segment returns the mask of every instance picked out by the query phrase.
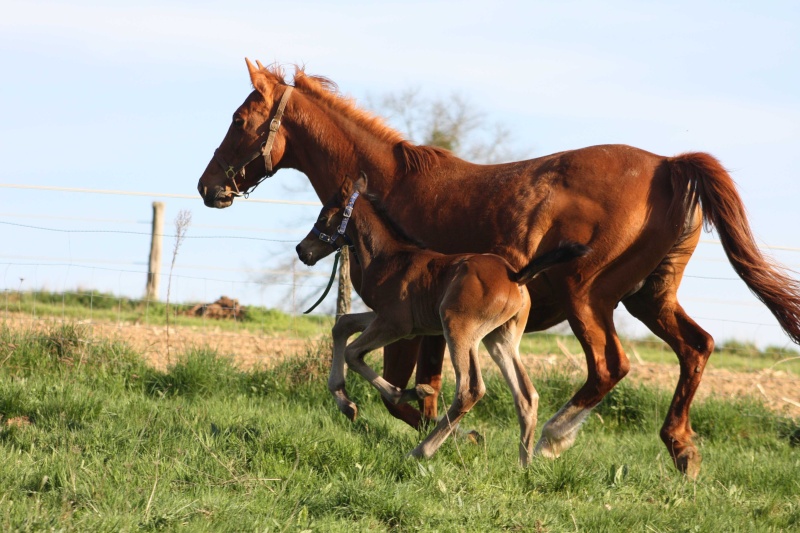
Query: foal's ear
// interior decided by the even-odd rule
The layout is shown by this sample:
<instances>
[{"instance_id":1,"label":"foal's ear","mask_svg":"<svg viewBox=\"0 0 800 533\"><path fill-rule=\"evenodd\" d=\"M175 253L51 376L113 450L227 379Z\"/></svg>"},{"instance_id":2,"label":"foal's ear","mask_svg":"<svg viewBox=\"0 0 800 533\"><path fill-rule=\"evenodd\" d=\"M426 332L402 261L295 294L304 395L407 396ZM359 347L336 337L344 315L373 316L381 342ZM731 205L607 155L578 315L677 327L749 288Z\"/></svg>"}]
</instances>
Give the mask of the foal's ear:
<instances>
[{"instance_id":1,"label":"foal's ear","mask_svg":"<svg viewBox=\"0 0 800 533\"><path fill-rule=\"evenodd\" d=\"M355 181L354 186L356 191L360 193L364 193L367 188L367 176L362 170L359 174L359 178Z\"/></svg>"},{"instance_id":2,"label":"foal's ear","mask_svg":"<svg viewBox=\"0 0 800 533\"><path fill-rule=\"evenodd\" d=\"M252 85L257 90L263 95L268 94L271 88L266 71L258 61L258 67L253 65L248 58L245 58Z\"/></svg>"}]
</instances>

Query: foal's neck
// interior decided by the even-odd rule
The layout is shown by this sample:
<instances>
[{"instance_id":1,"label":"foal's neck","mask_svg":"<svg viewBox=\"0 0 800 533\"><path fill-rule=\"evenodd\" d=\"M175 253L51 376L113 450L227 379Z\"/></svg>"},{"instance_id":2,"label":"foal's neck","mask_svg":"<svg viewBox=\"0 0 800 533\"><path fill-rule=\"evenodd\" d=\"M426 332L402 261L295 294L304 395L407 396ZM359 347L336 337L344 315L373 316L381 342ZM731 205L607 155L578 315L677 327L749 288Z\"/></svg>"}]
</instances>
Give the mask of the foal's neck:
<instances>
[{"instance_id":1,"label":"foal's neck","mask_svg":"<svg viewBox=\"0 0 800 533\"><path fill-rule=\"evenodd\" d=\"M368 198L360 198L354 207L351 222L346 232L354 244L355 250L362 268L366 269L377 261L381 262L400 253L418 251L422 249L395 234L386 220L381 216Z\"/></svg>"}]
</instances>

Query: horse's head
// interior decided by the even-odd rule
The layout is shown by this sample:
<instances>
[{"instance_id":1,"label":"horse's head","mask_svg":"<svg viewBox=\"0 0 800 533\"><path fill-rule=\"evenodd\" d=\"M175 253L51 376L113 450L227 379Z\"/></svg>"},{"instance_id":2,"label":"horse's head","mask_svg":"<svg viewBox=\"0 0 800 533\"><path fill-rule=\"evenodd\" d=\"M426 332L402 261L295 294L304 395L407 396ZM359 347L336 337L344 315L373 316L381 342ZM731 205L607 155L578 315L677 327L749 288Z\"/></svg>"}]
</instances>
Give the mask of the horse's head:
<instances>
[{"instance_id":1,"label":"horse's head","mask_svg":"<svg viewBox=\"0 0 800 533\"><path fill-rule=\"evenodd\" d=\"M325 257L345 246L353 246L353 240L346 233L349 221L352 214L354 204L359 195L366 191L366 176L362 173L358 180L354 182L348 178L344 179L340 190L331 197L323 206L316 222L307 236L296 246L296 251L300 260L308 266L312 266Z\"/></svg>"},{"instance_id":2,"label":"horse's head","mask_svg":"<svg viewBox=\"0 0 800 533\"><path fill-rule=\"evenodd\" d=\"M293 87L285 84L278 69L272 70L265 68L257 61L257 67L245 59L255 89L234 113L231 124L225 136L198 182L198 190L207 207L224 208L230 206L236 196L246 195L257 185L276 171L286 147L285 131L279 126Z\"/></svg>"}]
</instances>

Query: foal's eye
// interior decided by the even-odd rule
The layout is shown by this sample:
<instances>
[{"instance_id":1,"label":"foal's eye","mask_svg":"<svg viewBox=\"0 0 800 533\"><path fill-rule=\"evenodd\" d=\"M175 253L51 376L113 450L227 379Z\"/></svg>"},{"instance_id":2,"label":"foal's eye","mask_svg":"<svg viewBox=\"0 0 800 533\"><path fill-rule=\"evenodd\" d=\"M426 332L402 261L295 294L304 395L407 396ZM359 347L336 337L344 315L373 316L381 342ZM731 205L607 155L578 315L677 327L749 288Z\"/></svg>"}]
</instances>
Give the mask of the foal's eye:
<instances>
[{"instance_id":1,"label":"foal's eye","mask_svg":"<svg viewBox=\"0 0 800 533\"><path fill-rule=\"evenodd\" d=\"M236 114L233 118L233 122L234 126L238 127L242 127L245 121L244 120L241 116L237 115Z\"/></svg>"}]
</instances>

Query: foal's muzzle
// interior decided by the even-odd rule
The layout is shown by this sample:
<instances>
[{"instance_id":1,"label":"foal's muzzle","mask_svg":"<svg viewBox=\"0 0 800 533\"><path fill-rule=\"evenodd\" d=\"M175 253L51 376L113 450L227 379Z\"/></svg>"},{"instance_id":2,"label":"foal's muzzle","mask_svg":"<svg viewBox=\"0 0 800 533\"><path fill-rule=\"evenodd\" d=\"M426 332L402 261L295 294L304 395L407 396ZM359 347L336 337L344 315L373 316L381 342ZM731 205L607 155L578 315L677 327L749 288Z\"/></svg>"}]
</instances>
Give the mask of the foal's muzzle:
<instances>
[{"instance_id":1,"label":"foal's muzzle","mask_svg":"<svg viewBox=\"0 0 800 533\"><path fill-rule=\"evenodd\" d=\"M316 264L317 260L314 256L313 252L303 250L302 242L296 246L296 252L298 256L299 260L308 266L312 266Z\"/></svg>"}]
</instances>

